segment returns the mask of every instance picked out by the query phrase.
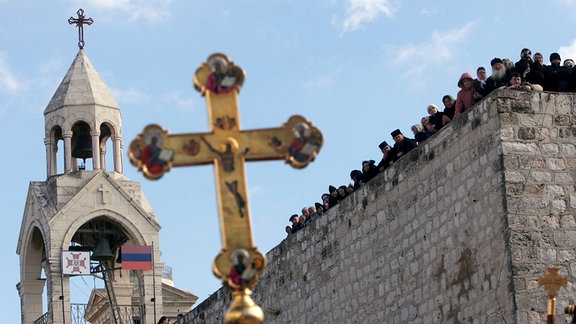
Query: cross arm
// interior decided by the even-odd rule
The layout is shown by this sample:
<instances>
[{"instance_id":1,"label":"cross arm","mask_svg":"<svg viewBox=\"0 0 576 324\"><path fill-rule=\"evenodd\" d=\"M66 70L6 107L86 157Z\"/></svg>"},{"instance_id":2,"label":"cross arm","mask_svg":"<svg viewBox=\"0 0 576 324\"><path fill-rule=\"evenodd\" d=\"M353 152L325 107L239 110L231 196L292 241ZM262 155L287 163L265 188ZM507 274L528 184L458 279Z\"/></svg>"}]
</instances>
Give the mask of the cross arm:
<instances>
[{"instance_id":1,"label":"cross arm","mask_svg":"<svg viewBox=\"0 0 576 324\"><path fill-rule=\"evenodd\" d=\"M140 134L131 142L128 154L131 163L141 171L146 178L153 180L159 179L174 166L187 166L212 164L218 156L218 149L211 146L210 141L214 134L210 133L179 134L175 135L171 135L159 125L153 124L145 127L142 133Z\"/></svg>"},{"instance_id":2,"label":"cross arm","mask_svg":"<svg viewBox=\"0 0 576 324\"><path fill-rule=\"evenodd\" d=\"M294 115L279 128L271 128L243 131L240 142L240 147L247 147L244 157L246 161L255 161L274 160L281 159L295 168L303 168L313 161L323 145L323 138L321 132L302 116Z\"/></svg>"}]
</instances>

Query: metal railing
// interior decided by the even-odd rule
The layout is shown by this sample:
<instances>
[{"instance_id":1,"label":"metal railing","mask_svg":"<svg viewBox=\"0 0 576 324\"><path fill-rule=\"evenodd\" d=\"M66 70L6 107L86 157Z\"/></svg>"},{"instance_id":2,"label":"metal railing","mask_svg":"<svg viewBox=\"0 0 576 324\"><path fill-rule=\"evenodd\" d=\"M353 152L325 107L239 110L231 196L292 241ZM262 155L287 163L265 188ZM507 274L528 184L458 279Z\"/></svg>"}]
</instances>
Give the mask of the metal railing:
<instances>
[{"instance_id":1,"label":"metal railing","mask_svg":"<svg viewBox=\"0 0 576 324\"><path fill-rule=\"evenodd\" d=\"M41 316L41 317L34 321L34 324L49 324L49 320L48 313L46 313Z\"/></svg>"},{"instance_id":2,"label":"metal railing","mask_svg":"<svg viewBox=\"0 0 576 324\"><path fill-rule=\"evenodd\" d=\"M71 304L71 324L103 324L114 323L114 320L111 318L110 305L106 303L102 305L74 304ZM125 305L117 305L116 307L118 311L119 323L124 324L138 324L142 322L141 317L143 313L141 306ZM36 324L51 324L51 320L49 318L48 313L46 313L33 322ZM90 323L89 318L94 321Z\"/></svg>"}]
</instances>

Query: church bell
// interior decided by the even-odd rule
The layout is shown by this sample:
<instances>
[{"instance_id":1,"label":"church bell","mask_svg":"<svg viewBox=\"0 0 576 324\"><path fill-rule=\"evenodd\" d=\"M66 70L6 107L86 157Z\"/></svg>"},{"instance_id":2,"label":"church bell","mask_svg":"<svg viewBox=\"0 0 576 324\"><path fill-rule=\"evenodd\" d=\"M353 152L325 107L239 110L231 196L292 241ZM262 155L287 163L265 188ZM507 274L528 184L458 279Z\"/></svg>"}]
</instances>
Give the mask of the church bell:
<instances>
[{"instance_id":1,"label":"church bell","mask_svg":"<svg viewBox=\"0 0 576 324\"><path fill-rule=\"evenodd\" d=\"M110 245L108 239L105 237L101 237L92 252L91 260L100 261L104 261L113 260L115 256L111 249L110 250Z\"/></svg>"},{"instance_id":2,"label":"church bell","mask_svg":"<svg viewBox=\"0 0 576 324\"><path fill-rule=\"evenodd\" d=\"M84 159L84 160L88 158L92 158L92 140L90 135L86 134L82 135L80 135L76 138L75 139L75 143L73 144L72 157Z\"/></svg>"}]
</instances>

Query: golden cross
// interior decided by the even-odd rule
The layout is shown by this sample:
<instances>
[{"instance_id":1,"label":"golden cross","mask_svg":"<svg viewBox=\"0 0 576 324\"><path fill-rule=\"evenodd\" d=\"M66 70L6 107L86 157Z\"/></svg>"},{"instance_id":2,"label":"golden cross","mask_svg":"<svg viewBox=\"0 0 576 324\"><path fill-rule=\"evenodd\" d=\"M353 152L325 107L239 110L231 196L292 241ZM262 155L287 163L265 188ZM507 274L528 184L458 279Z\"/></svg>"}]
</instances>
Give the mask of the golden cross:
<instances>
[{"instance_id":1,"label":"golden cross","mask_svg":"<svg viewBox=\"0 0 576 324\"><path fill-rule=\"evenodd\" d=\"M210 56L197 70L194 77L194 86L206 98L210 127L210 132L172 135L158 125L149 125L143 131L130 145L129 154L130 160L148 179L157 179L174 167L214 164L222 241L222 249L214 261L213 268L214 273L235 292L253 288L266 264L265 256L253 245L244 166L244 161L278 160L282 159L295 168L304 168L315 158L323 143L322 133L302 116L293 116L279 128L272 128L252 130L240 130L237 96L244 81L244 72L223 54L218 53Z\"/></svg>"},{"instance_id":2,"label":"golden cross","mask_svg":"<svg viewBox=\"0 0 576 324\"><path fill-rule=\"evenodd\" d=\"M558 268L552 267L548 269L549 273L545 275L538 278L538 287L543 286L547 292L547 295L550 299L556 296L556 292L562 287L566 288L567 284L567 279L558 274Z\"/></svg>"},{"instance_id":3,"label":"golden cross","mask_svg":"<svg viewBox=\"0 0 576 324\"><path fill-rule=\"evenodd\" d=\"M545 275L538 278L538 287L543 286L547 292L548 301L547 310L547 324L554 324L555 322L556 292L562 287L567 288L567 278L562 276L558 274L558 268L551 267L548 268L549 274Z\"/></svg>"}]
</instances>

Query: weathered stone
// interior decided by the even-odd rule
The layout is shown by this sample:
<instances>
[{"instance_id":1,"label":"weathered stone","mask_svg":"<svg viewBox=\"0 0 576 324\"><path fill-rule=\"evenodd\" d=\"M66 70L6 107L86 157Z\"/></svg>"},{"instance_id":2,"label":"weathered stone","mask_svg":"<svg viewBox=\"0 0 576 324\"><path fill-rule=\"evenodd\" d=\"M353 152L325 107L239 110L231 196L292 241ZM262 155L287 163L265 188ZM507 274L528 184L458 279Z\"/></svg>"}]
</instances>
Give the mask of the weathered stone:
<instances>
[{"instance_id":1,"label":"weathered stone","mask_svg":"<svg viewBox=\"0 0 576 324\"><path fill-rule=\"evenodd\" d=\"M503 150L505 154L540 154L540 151L537 144L535 143L527 143L509 142L505 142L507 143L502 143L503 147Z\"/></svg>"},{"instance_id":2,"label":"weathered stone","mask_svg":"<svg viewBox=\"0 0 576 324\"><path fill-rule=\"evenodd\" d=\"M551 143L553 144L543 144L541 147L542 153L546 155L554 155L558 154L559 150L559 148L557 144L555 144Z\"/></svg>"},{"instance_id":3,"label":"weathered stone","mask_svg":"<svg viewBox=\"0 0 576 324\"><path fill-rule=\"evenodd\" d=\"M572 127L568 127L560 128L558 130L558 137L561 138L571 138L576 137L576 127L570 126Z\"/></svg>"},{"instance_id":4,"label":"weathered stone","mask_svg":"<svg viewBox=\"0 0 576 324\"><path fill-rule=\"evenodd\" d=\"M548 169L555 171L559 170L563 170L566 168L566 164L564 160L565 159L557 158L551 158L547 159L547 165Z\"/></svg>"},{"instance_id":5,"label":"weathered stone","mask_svg":"<svg viewBox=\"0 0 576 324\"><path fill-rule=\"evenodd\" d=\"M557 246L561 248L574 248L576 245L576 231L558 231L554 232L554 241Z\"/></svg>"},{"instance_id":6,"label":"weathered stone","mask_svg":"<svg viewBox=\"0 0 576 324\"><path fill-rule=\"evenodd\" d=\"M555 125L560 126L568 126L572 124L572 120L571 115L559 115L555 117L554 121Z\"/></svg>"},{"instance_id":7,"label":"weathered stone","mask_svg":"<svg viewBox=\"0 0 576 324\"><path fill-rule=\"evenodd\" d=\"M501 121L503 125L515 125L518 123L516 114L511 113L504 113L500 115Z\"/></svg>"},{"instance_id":8,"label":"weathered stone","mask_svg":"<svg viewBox=\"0 0 576 324\"><path fill-rule=\"evenodd\" d=\"M532 127L520 127L518 130L518 138L522 140L532 140L536 138L536 129Z\"/></svg>"}]
</instances>

